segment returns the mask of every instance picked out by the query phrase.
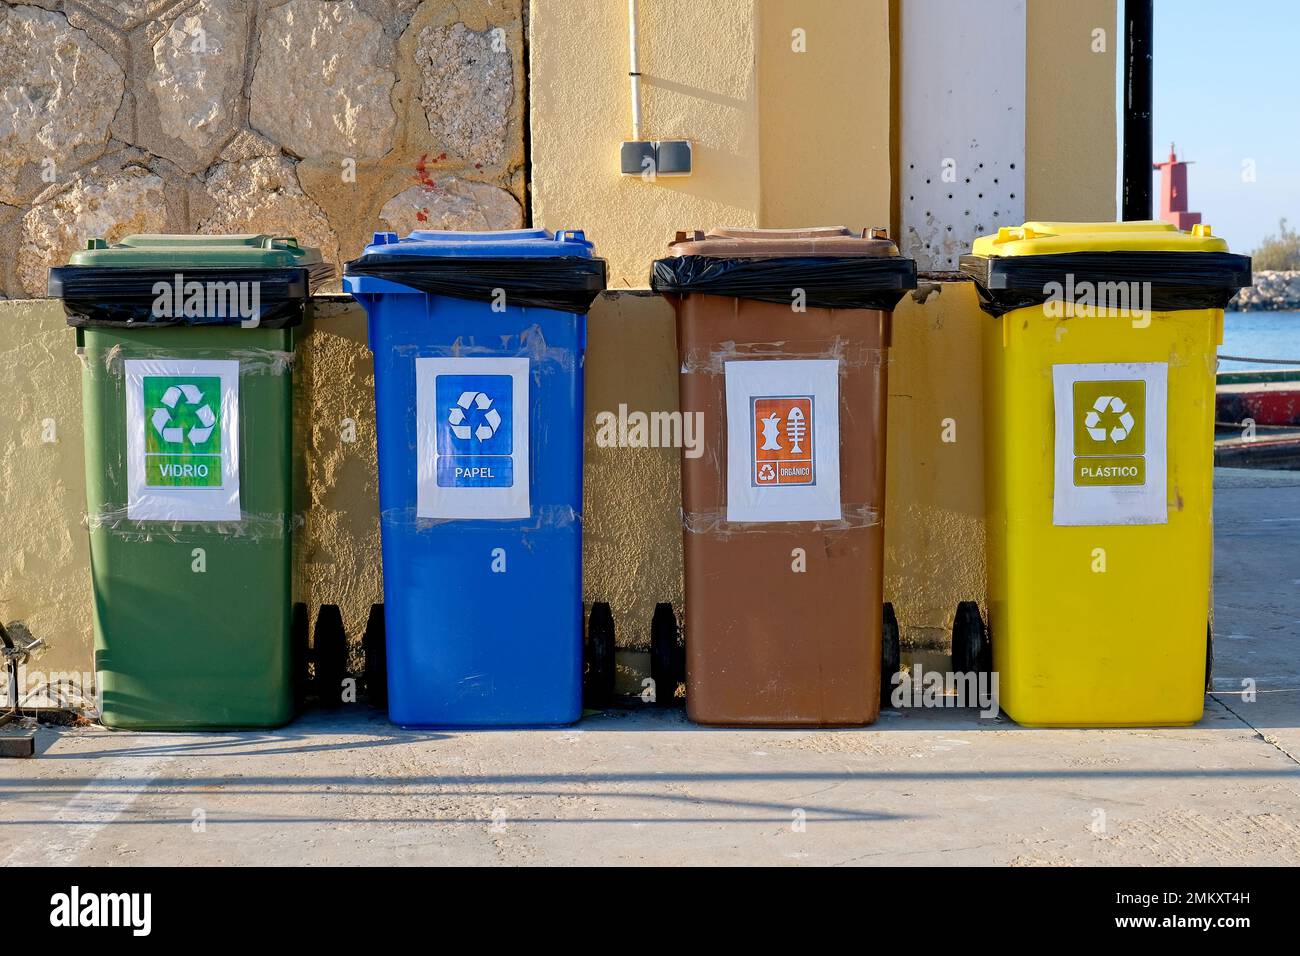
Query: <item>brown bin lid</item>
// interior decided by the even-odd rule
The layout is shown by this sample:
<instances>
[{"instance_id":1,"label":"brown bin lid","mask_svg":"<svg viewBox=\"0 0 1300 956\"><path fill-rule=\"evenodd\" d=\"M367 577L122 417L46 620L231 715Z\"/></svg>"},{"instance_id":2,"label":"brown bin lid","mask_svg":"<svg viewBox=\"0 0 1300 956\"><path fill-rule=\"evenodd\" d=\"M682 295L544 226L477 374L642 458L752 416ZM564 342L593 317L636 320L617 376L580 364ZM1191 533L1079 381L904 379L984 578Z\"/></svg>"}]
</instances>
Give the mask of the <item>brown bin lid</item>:
<instances>
[{"instance_id":1,"label":"brown bin lid","mask_svg":"<svg viewBox=\"0 0 1300 956\"><path fill-rule=\"evenodd\" d=\"M699 255L726 258L834 256L841 257L897 257L899 253L895 243L887 238L885 230L880 228L863 229L861 235L842 226L786 229L758 229L719 227L709 231L679 232L676 239L669 245L669 254L673 256Z\"/></svg>"}]
</instances>

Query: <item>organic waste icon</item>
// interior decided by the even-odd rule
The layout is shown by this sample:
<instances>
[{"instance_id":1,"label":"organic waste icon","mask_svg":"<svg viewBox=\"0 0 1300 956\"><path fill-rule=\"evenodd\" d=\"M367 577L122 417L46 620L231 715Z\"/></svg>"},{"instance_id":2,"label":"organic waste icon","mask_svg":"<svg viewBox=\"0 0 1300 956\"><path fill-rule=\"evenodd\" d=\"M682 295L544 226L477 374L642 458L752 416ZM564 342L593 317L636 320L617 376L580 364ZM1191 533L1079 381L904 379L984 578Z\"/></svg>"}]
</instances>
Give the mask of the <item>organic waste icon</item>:
<instances>
[{"instance_id":1,"label":"organic waste icon","mask_svg":"<svg viewBox=\"0 0 1300 956\"><path fill-rule=\"evenodd\" d=\"M790 443L789 451L793 454L800 454L803 450L801 446L807 432L807 424L803 409L794 404L789 410L785 420L785 436ZM781 418L775 411L766 417L760 419L763 435L759 451L784 451L780 442L781 434Z\"/></svg>"},{"instance_id":2,"label":"organic waste icon","mask_svg":"<svg viewBox=\"0 0 1300 956\"><path fill-rule=\"evenodd\" d=\"M786 423L786 433L792 443L790 451L794 454L799 454L803 452L802 443L807 431L807 423L803 411L797 404L790 408Z\"/></svg>"},{"instance_id":3,"label":"organic waste icon","mask_svg":"<svg viewBox=\"0 0 1300 956\"><path fill-rule=\"evenodd\" d=\"M493 406L492 398L482 391L463 391L455 405L451 407L448 418L452 433L458 440L467 441L472 437L481 442L486 441L495 435L502 422L500 414ZM470 413L475 409L479 413L479 424L475 426L470 425Z\"/></svg>"},{"instance_id":4,"label":"organic waste icon","mask_svg":"<svg viewBox=\"0 0 1300 956\"><path fill-rule=\"evenodd\" d=\"M1090 437L1097 442L1104 442L1109 439L1112 443L1117 444L1127 438L1135 425L1135 420L1122 398L1115 396L1103 395L1098 397L1085 415L1084 424ZM1107 422L1112 423L1108 429Z\"/></svg>"},{"instance_id":5,"label":"organic waste icon","mask_svg":"<svg viewBox=\"0 0 1300 956\"><path fill-rule=\"evenodd\" d=\"M813 427L814 411L813 396L753 396L750 401L753 429L751 436L751 450L753 458L752 484L774 486L815 484L815 463L813 451L814 433Z\"/></svg>"},{"instance_id":6,"label":"organic waste icon","mask_svg":"<svg viewBox=\"0 0 1300 956\"><path fill-rule=\"evenodd\" d=\"M201 445L208 441L216 425L217 419L210 405L204 401L204 395L199 387L191 383L169 386L160 398L161 405L153 410L150 421L162 441L171 444L183 444L186 439L194 446Z\"/></svg>"}]
</instances>

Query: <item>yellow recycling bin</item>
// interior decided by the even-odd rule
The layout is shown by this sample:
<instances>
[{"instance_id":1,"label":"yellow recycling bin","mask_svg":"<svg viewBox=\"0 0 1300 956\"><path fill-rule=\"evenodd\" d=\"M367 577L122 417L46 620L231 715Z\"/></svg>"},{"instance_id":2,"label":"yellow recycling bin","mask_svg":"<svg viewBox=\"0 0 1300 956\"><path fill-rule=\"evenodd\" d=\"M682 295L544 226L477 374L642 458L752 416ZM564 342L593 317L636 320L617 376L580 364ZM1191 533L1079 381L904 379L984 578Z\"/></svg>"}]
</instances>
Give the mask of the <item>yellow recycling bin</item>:
<instances>
[{"instance_id":1,"label":"yellow recycling bin","mask_svg":"<svg viewBox=\"0 0 1300 956\"><path fill-rule=\"evenodd\" d=\"M1029 223L978 239L960 267L977 281L982 309L994 316L984 331L989 631L1002 710L1029 726L1149 726L1190 724L1201 718L1209 668L1213 456L1216 350L1222 339L1223 309L1239 287L1251 284L1249 257L1228 254L1226 243L1201 225L1188 234L1160 222L1098 223Z\"/></svg>"}]
</instances>

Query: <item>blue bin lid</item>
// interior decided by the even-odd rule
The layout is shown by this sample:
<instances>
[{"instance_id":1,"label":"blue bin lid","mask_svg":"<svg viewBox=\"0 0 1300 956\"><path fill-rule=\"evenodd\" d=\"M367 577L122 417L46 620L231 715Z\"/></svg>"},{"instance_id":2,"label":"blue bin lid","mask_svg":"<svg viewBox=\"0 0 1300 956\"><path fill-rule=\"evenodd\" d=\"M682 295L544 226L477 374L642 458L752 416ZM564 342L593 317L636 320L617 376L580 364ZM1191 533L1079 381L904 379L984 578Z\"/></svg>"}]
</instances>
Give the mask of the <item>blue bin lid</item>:
<instances>
[{"instance_id":1,"label":"blue bin lid","mask_svg":"<svg viewBox=\"0 0 1300 956\"><path fill-rule=\"evenodd\" d=\"M562 230L555 233L541 228L484 232L416 231L403 239L390 232L376 233L361 257L345 264L343 287L355 296L420 293L489 302L504 290L514 305L586 314L596 296L606 288L606 263L593 254L593 245L580 230Z\"/></svg>"},{"instance_id":2,"label":"blue bin lid","mask_svg":"<svg viewBox=\"0 0 1300 956\"><path fill-rule=\"evenodd\" d=\"M423 258L479 258L498 257L513 258L568 257L593 258L593 245L581 230L561 230L555 233L539 228L493 231L450 231L416 230L403 239L393 232L375 232L371 243L364 250L365 255L405 255Z\"/></svg>"}]
</instances>

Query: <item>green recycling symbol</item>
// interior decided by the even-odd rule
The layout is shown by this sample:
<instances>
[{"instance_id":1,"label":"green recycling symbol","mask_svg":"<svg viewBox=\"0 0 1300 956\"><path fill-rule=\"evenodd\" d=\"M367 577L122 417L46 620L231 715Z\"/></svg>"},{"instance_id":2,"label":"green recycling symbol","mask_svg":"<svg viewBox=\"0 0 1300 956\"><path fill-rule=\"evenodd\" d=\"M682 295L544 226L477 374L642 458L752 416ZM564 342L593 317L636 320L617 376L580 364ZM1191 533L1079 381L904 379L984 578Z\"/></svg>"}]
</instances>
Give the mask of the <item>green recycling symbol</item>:
<instances>
[{"instance_id":1,"label":"green recycling symbol","mask_svg":"<svg viewBox=\"0 0 1300 956\"><path fill-rule=\"evenodd\" d=\"M179 445L187 441L193 446L201 445L208 441L216 426L217 418L210 404L204 400L204 394L200 388L191 382L168 386L159 400L162 404L154 410L150 418L151 425L163 443Z\"/></svg>"}]
</instances>

